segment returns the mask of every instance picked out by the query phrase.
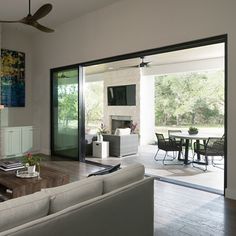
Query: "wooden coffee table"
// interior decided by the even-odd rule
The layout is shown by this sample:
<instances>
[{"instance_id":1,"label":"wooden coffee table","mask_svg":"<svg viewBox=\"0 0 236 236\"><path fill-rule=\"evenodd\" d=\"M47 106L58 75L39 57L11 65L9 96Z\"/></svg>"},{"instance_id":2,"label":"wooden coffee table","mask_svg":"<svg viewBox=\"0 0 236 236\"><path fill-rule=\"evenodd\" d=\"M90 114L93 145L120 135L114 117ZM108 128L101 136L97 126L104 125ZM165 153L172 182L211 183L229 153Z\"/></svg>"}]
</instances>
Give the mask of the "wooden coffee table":
<instances>
[{"instance_id":1,"label":"wooden coffee table","mask_svg":"<svg viewBox=\"0 0 236 236\"><path fill-rule=\"evenodd\" d=\"M69 175L65 174L65 173L46 166L41 166L40 171L40 175L41 179L36 178L38 177L25 179L16 177L16 173L15 171L3 172L5 171L0 171L0 186L2 195L6 196L6 198L15 198L33 193L39 191L43 188L47 188L54 187L62 185L69 183Z\"/></svg>"}]
</instances>

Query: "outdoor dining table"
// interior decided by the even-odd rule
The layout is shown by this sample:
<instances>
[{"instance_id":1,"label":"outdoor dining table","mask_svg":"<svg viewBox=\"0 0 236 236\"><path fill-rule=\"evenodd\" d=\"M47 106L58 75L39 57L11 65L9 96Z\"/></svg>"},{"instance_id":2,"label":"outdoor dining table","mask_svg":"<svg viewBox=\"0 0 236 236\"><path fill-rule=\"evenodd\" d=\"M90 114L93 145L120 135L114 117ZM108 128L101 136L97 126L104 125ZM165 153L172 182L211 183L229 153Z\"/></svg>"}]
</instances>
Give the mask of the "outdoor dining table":
<instances>
[{"instance_id":1,"label":"outdoor dining table","mask_svg":"<svg viewBox=\"0 0 236 236\"><path fill-rule=\"evenodd\" d=\"M199 148L200 140L201 140L205 143L208 139L209 138L221 138L222 136L223 135L211 134L200 133L196 134L190 134L187 132L175 132L177 133L172 133L171 132L170 137L177 138L182 139L180 140L185 140L186 145L185 146L184 160L184 164L187 165L191 163L188 159L189 148L189 144L190 140L196 140L196 147ZM198 153L198 159L200 159L200 155Z\"/></svg>"}]
</instances>

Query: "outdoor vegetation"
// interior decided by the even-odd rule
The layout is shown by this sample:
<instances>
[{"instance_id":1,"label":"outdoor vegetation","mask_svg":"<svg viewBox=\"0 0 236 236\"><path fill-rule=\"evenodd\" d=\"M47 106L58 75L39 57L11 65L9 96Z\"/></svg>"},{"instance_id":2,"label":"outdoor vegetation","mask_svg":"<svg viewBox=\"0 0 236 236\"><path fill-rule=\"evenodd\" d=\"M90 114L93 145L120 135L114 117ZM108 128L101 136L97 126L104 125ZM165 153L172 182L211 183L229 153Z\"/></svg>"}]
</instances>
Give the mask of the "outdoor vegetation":
<instances>
[{"instance_id":1,"label":"outdoor vegetation","mask_svg":"<svg viewBox=\"0 0 236 236\"><path fill-rule=\"evenodd\" d=\"M58 87L58 101L59 99L58 107L59 111L58 116L59 114L59 119L61 122L63 126L68 126L70 122L78 119L78 98L77 85L71 85L63 86L63 85Z\"/></svg>"},{"instance_id":2,"label":"outdoor vegetation","mask_svg":"<svg viewBox=\"0 0 236 236\"><path fill-rule=\"evenodd\" d=\"M60 127L63 128L67 127L68 128L76 128L78 125L78 92L77 75L77 71L75 70L71 70L61 73L61 72L57 74L58 80L58 118Z\"/></svg>"},{"instance_id":3,"label":"outdoor vegetation","mask_svg":"<svg viewBox=\"0 0 236 236\"><path fill-rule=\"evenodd\" d=\"M155 120L156 126L192 126L223 127L224 123L224 71L208 71L208 72L172 74L173 75L165 75L156 77L155 82Z\"/></svg>"}]
</instances>

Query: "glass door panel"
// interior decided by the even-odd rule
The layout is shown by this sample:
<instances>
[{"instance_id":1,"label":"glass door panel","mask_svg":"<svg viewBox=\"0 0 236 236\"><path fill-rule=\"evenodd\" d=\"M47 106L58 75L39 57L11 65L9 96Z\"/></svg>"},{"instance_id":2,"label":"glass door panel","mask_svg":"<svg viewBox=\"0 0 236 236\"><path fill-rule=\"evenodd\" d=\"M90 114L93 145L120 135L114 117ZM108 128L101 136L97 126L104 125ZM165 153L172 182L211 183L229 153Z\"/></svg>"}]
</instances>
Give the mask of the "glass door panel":
<instances>
[{"instance_id":1,"label":"glass door panel","mask_svg":"<svg viewBox=\"0 0 236 236\"><path fill-rule=\"evenodd\" d=\"M78 106L78 93L79 89L78 80L78 68L75 69L65 70L53 72L52 81L52 125L51 123L52 131L52 154L55 155L73 158L78 159L79 150L78 141L78 132L79 124L78 119L79 115Z\"/></svg>"}]
</instances>

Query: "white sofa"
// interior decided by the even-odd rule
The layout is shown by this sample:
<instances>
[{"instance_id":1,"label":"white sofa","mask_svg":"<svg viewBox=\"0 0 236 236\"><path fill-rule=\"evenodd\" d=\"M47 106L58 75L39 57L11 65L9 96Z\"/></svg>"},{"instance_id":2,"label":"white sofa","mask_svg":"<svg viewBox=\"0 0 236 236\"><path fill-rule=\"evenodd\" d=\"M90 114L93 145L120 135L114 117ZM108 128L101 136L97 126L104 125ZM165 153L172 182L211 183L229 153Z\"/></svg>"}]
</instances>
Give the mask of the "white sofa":
<instances>
[{"instance_id":1,"label":"white sofa","mask_svg":"<svg viewBox=\"0 0 236 236\"><path fill-rule=\"evenodd\" d=\"M154 197L153 188L153 178L144 178L144 167L140 164L134 164L127 167L107 175L90 177L86 179L55 188L45 189L40 192L0 203L0 236L6 235L17 236L50 236L54 235L61 236L92 236L96 235L101 236L153 236L153 201Z\"/></svg>"}]
</instances>

